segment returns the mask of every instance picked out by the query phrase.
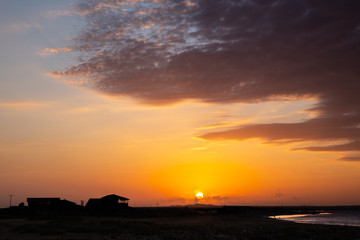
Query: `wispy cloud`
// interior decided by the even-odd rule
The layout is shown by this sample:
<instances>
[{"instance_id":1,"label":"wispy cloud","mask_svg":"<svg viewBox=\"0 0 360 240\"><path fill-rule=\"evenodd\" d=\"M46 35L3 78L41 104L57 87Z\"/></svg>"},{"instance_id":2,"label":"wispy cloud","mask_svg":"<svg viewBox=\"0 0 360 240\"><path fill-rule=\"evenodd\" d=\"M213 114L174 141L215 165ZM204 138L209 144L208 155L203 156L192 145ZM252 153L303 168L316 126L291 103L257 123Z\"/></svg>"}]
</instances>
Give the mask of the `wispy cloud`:
<instances>
[{"instance_id":1,"label":"wispy cloud","mask_svg":"<svg viewBox=\"0 0 360 240\"><path fill-rule=\"evenodd\" d=\"M347 142L335 145L321 146L312 146L300 148L296 148L293 150L324 151L359 151L360 147L360 128L353 126L353 120L351 118L347 119L339 118L341 119L325 118L316 118L298 123L283 123L261 124L250 125L225 131L213 132L202 135L200 138L211 140L224 140L228 139L235 140L244 140L254 138L262 139L268 143L273 143L277 144L282 143L287 143L313 141L331 141L348 140Z\"/></svg>"},{"instance_id":2,"label":"wispy cloud","mask_svg":"<svg viewBox=\"0 0 360 240\"><path fill-rule=\"evenodd\" d=\"M55 18L63 16L71 16L76 14L78 13L73 10L49 10L51 11L47 11L46 16L49 17Z\"/></svg>"},{"instance_id":3,"label":"wispy cloud","mask_svg":"<svg viewBox=\"0 0 360 240\"><path fill-rule=\"evenodd\" d=\"M72 51L72 48L68 47L64 47L62 48L46 48L39 52L38 54L43 56L47 56L61 52L68 52Z\"/></svg>"},{"instance_id":4,"label":"wispy cloud","mask_svg":"<svg viewBox=\"0 0 360 240\"><path fill-rule=\"evenodd\" d=\"M46 103L32 102L0 102L0 107L29 107L40 106L44 106L45 104Z\"/></svg>"},{"instance_id":5,"label":"wispy cloud","mask_svg":"<svg viewBox=\"0 0 360 240\"><path fill-rule=\"evenodd\" d=\"M77 107L79 108L75 108L69 109L64 111L65 114L85 114L94 112L98 110L97 108L91 107Z\"/></svg>"},{"instance_id":6,"label":"wispy cloud","mask_svg":"<svg viewBox=\"0 0 360 240\"><path fill-rule=\"evenodd\" d=\"M236 126L236 124L220 123L216 124L213 124L201 127L195 128L198 130L210 129L219 128L225 127Z\"/></svg>"},{"instance_id":7,"label":"wispy cloud","mask_svg":"<svg viewBox=\"0 0 360 240\"><path fill-rule=\"evenodd\" d=\"M249 119L245 119L241 121L232 122L226 123L228 122L222 123L211 124L209 125L196 128L198 130L217 129L215 128L224 128L238 126L240 124L244 124L252 121L251 120L249 117Z\"/></svg>"},{"instance_id":8,"label":"wispy cloud","mask_svg":"<svg viewBox=\"0 0 360 240\"><path fill-rule=\"evenodd\" d=\"M86 26L74 39L73 49L82 53L83 57L81 62L64 70L55 71L53 75L77 79L81 77L86 80L82 84L105 94L119 96L127 96L149 104L167 104L190 99L211 103L252 102L260 102L272 100L311 99L316 98L320 102L310 111L317 112L313 119L297 123L283 123L247 125L240 124L233 129L225 131L211 132L200 137L207 140L229 139L242 140L252 138L260 138L267 142L344 140L349 142L344 145L319 147L311 145L302 149L313 151L360 151L360 134L358 126L360 122L360 98L358 92L360 88L360 69L357 64L360 60L360 28L359 17L360 5L353 0L335 1L319 1L303 0L299 1L275 0L264 1L260 0L241 1L235 0L213 1L202 0L196 1L172 1L168 0L154 1L129 1L96 0L92 1L81 1L77 6L76 11L81 12L87 22Z\"/></svg>"},{"instance_id":9,"label":"wispy cloud","mask_svg":"<svg viewBox=\"0 0 360 240\"><path fill-rule=\"evenodd\" d=\"M193 150L207 150L207 147L195 147L193 148L191 149Z\"/></svg>"},{"instance_id":10,"label":"wispy cloud","mask_svg":"<svg viewBox=\"0 0 360 240\"><path fill-rule=\"evenodd\" d=\"M33 28L40 29L43 27L38 23L32 22L15 22L17 23L12 23L5 26L4 29L8 30L6 31L17 32L26 31Z\"/></svg>"},{"instance_id":11,"label":"wispy cloud","mask_svg":"<svg viewBox=\"0 0 360 240\"><path fill-rule=\"evenodd\" d=\"M360 161L360 156L346 156L339 159L339 160L352 162L352 161L356 162Z\"/></svg>"}]
</instances>

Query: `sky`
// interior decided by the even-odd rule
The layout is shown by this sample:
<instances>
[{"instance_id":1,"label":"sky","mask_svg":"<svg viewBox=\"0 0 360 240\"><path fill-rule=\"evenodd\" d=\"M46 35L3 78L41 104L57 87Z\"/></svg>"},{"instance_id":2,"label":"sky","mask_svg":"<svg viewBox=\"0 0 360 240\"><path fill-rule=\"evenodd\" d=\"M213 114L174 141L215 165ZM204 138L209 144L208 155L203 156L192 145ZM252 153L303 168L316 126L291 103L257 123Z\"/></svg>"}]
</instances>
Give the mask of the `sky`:
<instances>
[{"instance_id":1,"label":"sky","mask_svg":"<svg viewBox=\"0 0 360 240\"><path fill-rule=\"evenodd\" d=\"M130 199L130 206L163 206L201 203L223 205L360 205L360 79L360 2L349 0L340 1L282 0L177 0L46 0L0 0L0 207L8 207L11 194L13 206L25 201L27 197L59 197L78 203L110 194L116 194ZM203 193L203 199L195 198L198 191Z\"/></svg>"}]
</instances>

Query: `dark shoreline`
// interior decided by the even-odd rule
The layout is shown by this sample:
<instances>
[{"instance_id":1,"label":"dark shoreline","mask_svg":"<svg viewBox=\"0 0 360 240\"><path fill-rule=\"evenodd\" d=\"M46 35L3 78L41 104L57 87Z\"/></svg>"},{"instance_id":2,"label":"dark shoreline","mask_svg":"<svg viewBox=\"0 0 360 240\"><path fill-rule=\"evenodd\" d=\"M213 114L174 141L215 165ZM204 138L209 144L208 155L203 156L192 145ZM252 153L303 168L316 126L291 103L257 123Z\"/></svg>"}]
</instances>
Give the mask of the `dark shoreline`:
<instances>
[{"instance_id":1,"label":"dark shoreline","mask_svg":"<svg viewBox=\"0 0 360 240\"><path fill-rule=\"evenodd\" d=\"M80 214L45 217L33 216L4 216L4 209L0 209L0 239L5 240L20 239L25 240L40 239L60 239L64 240L77 239L150 239L154 240L161 239L288 239L360 239L360 227L308 224L303 224L267 218L267 216L300 213L310 213L333 210L360 210L360 206L312 207L253 207L227 206L223 207L196 205L195 206L175 207L129 208L127 213L122 216L95 216Z\"/></svg>"},{"instance_id":2,"label":"dark shoreline","mask_svg":"<svg viewBox=\"0 0 360 240\"><path fill-rule=\"evenodd\" d=\"M66 216L113 216L137 218L152 217L174 217L194 215L220 215L233 214L244 217L272 216L279 215L308 214L318 214L323 212L336 211L360 211L360 205L344 206L230 206L207 205L199 204L194 205L176 206L152 207L124 207L108 209L106 211L100 210L96 211L77 205L70 208L53 208L49 207L35 208L30 208L26 206L16 206L8 208L0 208L0 219L13 218L48 218Z\"/></svg>"}]
</instances>

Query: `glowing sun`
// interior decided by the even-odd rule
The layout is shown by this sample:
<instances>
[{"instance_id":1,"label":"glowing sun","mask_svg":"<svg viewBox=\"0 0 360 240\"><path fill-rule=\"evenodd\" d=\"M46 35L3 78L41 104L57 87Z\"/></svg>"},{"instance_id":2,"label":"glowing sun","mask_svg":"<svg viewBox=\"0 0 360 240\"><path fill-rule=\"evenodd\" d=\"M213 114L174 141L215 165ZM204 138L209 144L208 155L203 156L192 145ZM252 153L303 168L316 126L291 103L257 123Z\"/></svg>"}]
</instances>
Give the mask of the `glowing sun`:
<instances>
[{"instance_id":1,"label":"glowing sun","mask_svg":"<svg viewBox=\"0 0 360 240\"><path fill-rule=\"evenodd\" d=\"M196 194L196 198L199 199L203 199L203 193L201 192L197 192Z\"/></svg>"}]
</instances>

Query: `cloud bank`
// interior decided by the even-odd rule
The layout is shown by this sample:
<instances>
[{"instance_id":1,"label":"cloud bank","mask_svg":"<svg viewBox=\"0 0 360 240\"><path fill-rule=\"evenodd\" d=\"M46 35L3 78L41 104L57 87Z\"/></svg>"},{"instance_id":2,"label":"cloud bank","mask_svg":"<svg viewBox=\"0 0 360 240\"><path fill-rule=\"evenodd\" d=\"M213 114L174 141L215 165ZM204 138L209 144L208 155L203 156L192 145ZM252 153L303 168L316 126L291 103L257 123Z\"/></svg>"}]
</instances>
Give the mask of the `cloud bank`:
<instances>
[{"instance_id":1,"label":"cloud bank","mask_svg":"<svg viewBox=\"0 0 360 240\"><path fill-rule=\"evenodd\" d=\"M223 0L215 1L201 0L197 1L187 0L131 0L91 0L78 3L77 10L86 19L87 25L78 35L70 48L81 53L80 64L52 73L60 77L86 79L84 85L103 93L116 96L127 96L148 104L169 104L189 99L211 103L256 102L294 98L298 99L316 97L320 102L310 110L318 112L318 117L300 123L286 124L262 124L241 126L225 131L211 132L199 137L210 140L227 139L242 140L252 138L259 138L269 142L324 141L344 141L337 145L321 146L311 145L302 149L313 151L360 151L360 99L359 95L360 79L360 2L351 0L336 1L320 0L316 1L306 0Z\"/></svg>"}]
</instances>

